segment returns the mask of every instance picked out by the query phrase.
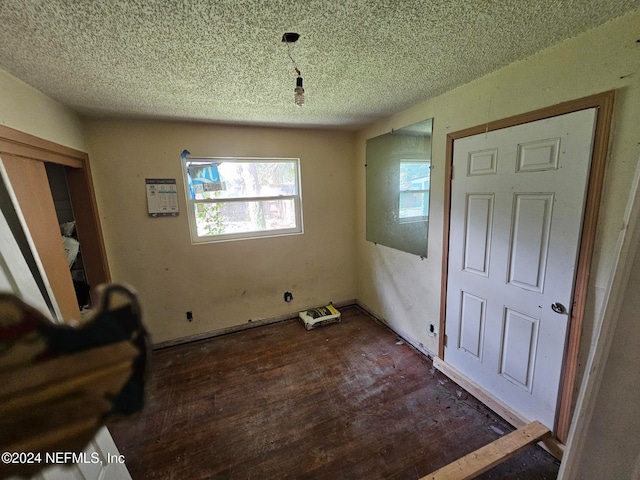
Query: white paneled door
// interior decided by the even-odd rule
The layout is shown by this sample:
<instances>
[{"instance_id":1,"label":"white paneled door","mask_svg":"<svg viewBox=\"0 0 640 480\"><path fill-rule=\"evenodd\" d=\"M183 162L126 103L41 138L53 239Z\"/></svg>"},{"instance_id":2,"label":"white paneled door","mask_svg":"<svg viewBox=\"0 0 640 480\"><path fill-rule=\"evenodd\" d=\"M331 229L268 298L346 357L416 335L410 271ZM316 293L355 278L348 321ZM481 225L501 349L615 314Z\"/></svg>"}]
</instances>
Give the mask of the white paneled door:
<instances>
[{"instance_id":1,"label":"white paneled door","mask_svg":"<svg viewBox=\"0 0 640 480\"><path fill-rule=\"evenodd\" d=\"M453 150L453 177L451 185L450 238L447 289L446 328L447 338L444 361L523 417L540 421L553 430L573 292L597 109L590 109L455 140Z\"/></svg>"}]
</instances>

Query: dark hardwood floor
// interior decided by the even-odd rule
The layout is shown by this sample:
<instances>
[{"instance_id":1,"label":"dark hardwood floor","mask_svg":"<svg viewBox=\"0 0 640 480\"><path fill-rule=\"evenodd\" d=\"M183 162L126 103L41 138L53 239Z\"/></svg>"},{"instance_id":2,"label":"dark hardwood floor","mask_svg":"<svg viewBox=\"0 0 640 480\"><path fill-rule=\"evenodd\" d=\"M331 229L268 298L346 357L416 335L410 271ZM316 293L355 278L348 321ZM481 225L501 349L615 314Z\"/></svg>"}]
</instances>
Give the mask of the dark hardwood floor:
<instances>
[{"instance_id":1,"label":"dark hardwood floor","mask_svg":"<svg viewBox=\"0 0 640 480\"><path fill-rule=\"evenodd\" d=\"M401 341L393 333L356 308L342 309L342 322L307 332L299 321L293 320L153 352L146 407L138 417L110 423L109 427L134 479L417 479L514 429L432 367L431 362ZM479 478L488 479L556 479L559 465L551 455L533 445Z\"/></svg>"}]
</instances>

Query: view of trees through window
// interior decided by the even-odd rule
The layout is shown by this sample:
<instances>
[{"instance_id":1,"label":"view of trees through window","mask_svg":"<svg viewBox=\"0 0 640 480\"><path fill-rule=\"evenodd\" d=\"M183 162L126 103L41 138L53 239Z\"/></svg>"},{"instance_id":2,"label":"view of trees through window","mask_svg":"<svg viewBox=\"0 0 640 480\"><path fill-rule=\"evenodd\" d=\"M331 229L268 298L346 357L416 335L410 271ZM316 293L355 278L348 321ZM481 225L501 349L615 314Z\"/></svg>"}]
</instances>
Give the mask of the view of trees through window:
<instances>
[{"instance_id":1,"label":"view of trees through window","mask_svg":"<svg viewBox=\"0 0 640 480\"><path fill-rule=\"evenodd\" d=\"M213 237L223 235L295 229L299 228L297 211L299 190L298 185L298 160L265 160L261 161L222 159L212 161L189 161L186 166L194 212L198 237Z\"/></svg>"}]
</instances>

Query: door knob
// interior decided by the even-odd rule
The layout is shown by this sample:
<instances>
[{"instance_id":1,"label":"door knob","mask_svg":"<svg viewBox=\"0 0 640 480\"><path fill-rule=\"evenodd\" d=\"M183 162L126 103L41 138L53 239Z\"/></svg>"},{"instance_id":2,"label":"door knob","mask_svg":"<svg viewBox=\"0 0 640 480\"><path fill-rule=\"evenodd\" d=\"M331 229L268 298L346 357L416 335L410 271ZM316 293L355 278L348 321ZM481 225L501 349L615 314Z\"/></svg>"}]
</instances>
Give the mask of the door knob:
<instances>
[{"instance_id":1,"label":"door knob","mask_svg":"<svg viewBox=\"0 0 640 480\"><path fill-rule=\"evenodd\" d=\"M551 309L556 313L560 314L564 314L567 312L566 307L562 304L558 302L556 302L551 305Z\"/></svg>"}]
</instances>

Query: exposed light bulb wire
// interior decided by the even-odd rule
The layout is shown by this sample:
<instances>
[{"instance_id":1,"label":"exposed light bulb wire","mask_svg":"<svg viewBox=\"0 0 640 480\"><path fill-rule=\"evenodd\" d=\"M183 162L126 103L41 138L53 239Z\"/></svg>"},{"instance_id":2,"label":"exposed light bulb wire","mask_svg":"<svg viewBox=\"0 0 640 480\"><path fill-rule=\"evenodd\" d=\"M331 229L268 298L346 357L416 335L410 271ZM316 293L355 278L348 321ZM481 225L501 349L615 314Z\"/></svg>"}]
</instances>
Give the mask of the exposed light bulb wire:
<instances>
[{"instance_id":1,"label":"exposed light bulb wire","mask_svg":"<svg viewBox=\"0 0 640 480\"><path fill-rule=\"evenodd\" d=\"M300 71L297 67L297 65L293 57L292 52L292 47L290 42L285 42L287 46L288 51L288 55L294 67L294 70L299 77L301 75Z\"/></svg>"},{"instance_id":2,"label":"exposed light bulb wire","mask_svg":"<svg viewBox=\"0 0 640 480\"><path fill-rule=\"evenodd\" d=\"M296 106L301 107L304 105L305 101L304 94L303 81L300 70L298 68L292 52L292 42L287 41L287 34L285 33L283 40L287 46L287 52L289 57L292 62L297 77L296 80L296 87L294 91L294 102ZM298 36L293 40L293 41L297 40Z\"/></svg>"}]
</instances>

